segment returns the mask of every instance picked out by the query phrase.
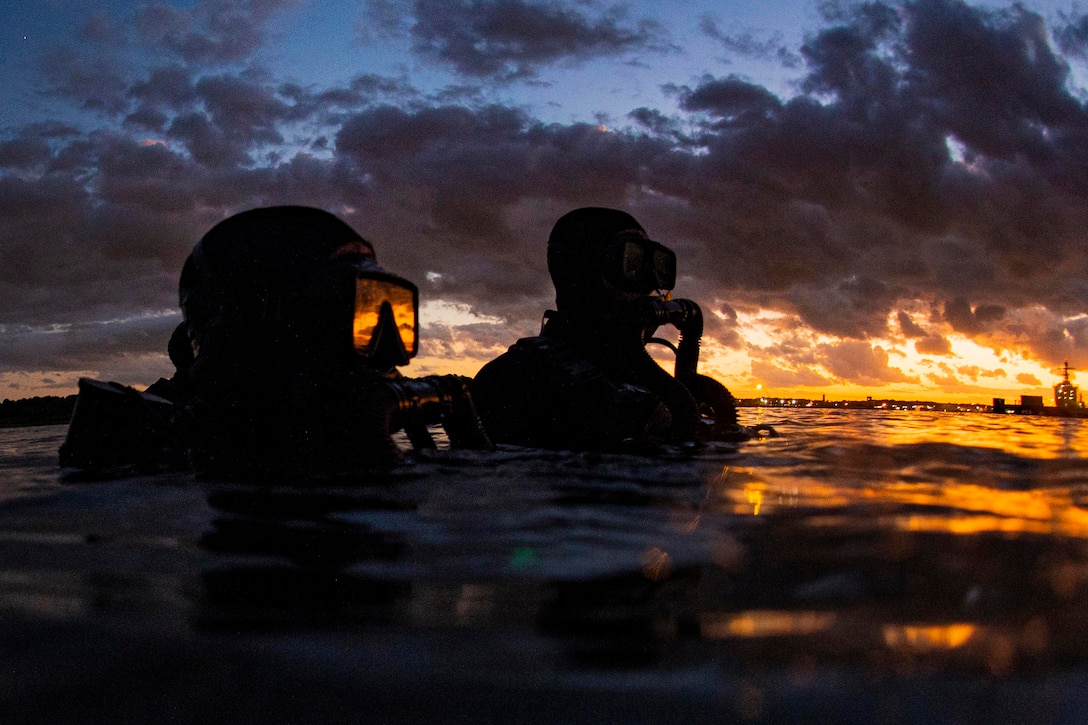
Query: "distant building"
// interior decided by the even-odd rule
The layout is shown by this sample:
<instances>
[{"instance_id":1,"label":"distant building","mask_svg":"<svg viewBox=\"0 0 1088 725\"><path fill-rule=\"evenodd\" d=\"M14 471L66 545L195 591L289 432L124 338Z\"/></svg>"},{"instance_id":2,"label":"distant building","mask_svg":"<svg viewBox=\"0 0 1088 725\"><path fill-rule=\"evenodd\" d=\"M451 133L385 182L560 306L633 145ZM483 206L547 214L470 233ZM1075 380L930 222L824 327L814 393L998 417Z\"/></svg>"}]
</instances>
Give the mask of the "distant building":
<instances>
[{"instance_id":1,"label":"distant building","mask_svg":"<svg viewBox=\"0 0 1088 725\"><path fill-rule=\"evenodd\" d=\"M1020 406L1022 412L1042 412L1044 407L1042 396L1026 395L1021 396L1021 402Z\"/></svg>"},{"instance_id":2,"label":"distant building","mask_svg":"<svg viewBox=\"0 0 1088 725\"><path fill-rule=\"evenodd\" d=\"M1078 387L1072 384L1069 375L1070 368L1067 361L1065 361L1064 368L1064 375L1063 380L1054 386L1055 406L1060 409L1075 409L1083 407L1078 395Z\"/></svg>"}]
</instances>

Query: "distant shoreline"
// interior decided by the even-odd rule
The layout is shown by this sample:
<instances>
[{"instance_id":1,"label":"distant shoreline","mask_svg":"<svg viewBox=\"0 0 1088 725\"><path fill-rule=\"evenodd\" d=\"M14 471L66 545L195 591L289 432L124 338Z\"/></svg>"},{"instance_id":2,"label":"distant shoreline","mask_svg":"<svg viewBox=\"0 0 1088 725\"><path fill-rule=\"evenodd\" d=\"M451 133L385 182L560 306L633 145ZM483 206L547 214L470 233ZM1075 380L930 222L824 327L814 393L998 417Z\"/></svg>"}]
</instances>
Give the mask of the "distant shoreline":
<instances>
[{"instance_id":1,"label":"distant shoreline","mask_svg":"<svg viewBox=\"0 0 1088 725\"><path fill-rule=\"evenodd\" d=\"M736 400L738 408L811 408L847 410L886 410L994 413L993 405L962 403L937 403L928 401L876 400L844 400L840 401L744 398ZM77 397L75 394L67 396L49 396L0 401L0 428L13 427L25 427L66 424L70 421ZM1071 411L1048 408L1037 410L1019 410L1020 406L1007 406L1015 409L1007 413L1076 417L1088 417L1088 410Z\"/></svg>"},{"instance_id":2,"label":"distant shoreline","mask_svg":"<svg viewBox=\"0 0 1088 725\"><path fill-rule=\"evenodd\" d=\"M0 428L13 427L25 427L66 424L70 421L77 397L75 394L67 396L51 396L37 397L15 400L5 400L0 403Z\"/></svg>"},{"instance_id":3,"label":"distant shoreline","mask_svg":"<svg viewBox=\"0 0 1088 725\"><path fill-rule=\"evenodd\" d=\"M820 400L781 398L737 398L736 405L741 408L806 408L852 410L912 410L946 412L992 412L993 406L988 404L972 403L940 403L929 401L897 400L891 399L843 400Z\"/></svg>"},{"instance_id":4,"label":"distant shoreline","mask_svg":"<svg viewBox=\"0 0 1088 725\"><path fill-rule=\"evenodd\" d=\"M938 403L926 401L910 401L883 399L836 401L797 399L738 399L736 403L738 408L801 409L825 409L867 411L906 411L966 413L983 413L999 415L1014 415L1073 418L1088 418L1088 408L1061 408L1053 406L1013 404L1003 404L997 409L994 405L967 403Z\"/></svg>"}]
</instances>

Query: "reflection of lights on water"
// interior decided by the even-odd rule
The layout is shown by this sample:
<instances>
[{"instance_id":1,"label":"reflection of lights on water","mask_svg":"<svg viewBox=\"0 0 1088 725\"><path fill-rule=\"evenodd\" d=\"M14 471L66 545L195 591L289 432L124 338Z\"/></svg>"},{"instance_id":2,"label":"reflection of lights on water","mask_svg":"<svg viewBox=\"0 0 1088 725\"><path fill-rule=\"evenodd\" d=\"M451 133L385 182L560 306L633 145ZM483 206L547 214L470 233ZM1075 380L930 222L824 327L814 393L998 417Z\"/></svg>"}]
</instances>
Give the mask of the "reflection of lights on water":
<instances>
[{"instance_id":1,"label":"reflection of lights on water","mask_svg":"<svg viewBox=\"0 0 1088 725\"><path fill-rule=\"evenodd\" d=\"M670 555L665 551L657 547L652 547L644 552L642 558L642 572L644 576L652 581L660 581L668 577L674 569Z\"/></svg>"},{"instance_id":2,"label":"reflection of lights on water","mask_svg":"<svg viewBox=\"0 0 1088 725\"><path fill-rule=\"evenodd\" d=\"M806 611L754 610L733 614L710 613L701 618L700 627L702 636L708 638L754 638L810 635L827 630L836 622L835 613Z\"/></svg>"},{"instance_id":3,"label":"reflection of lights on water","mask_svg":"<svg viewBox=\"0 0 1088 725\"><path fill-rule=\"evenodd\" d=\"M1046 534L1051 532L1053 526L1048 522L1002 518L994 516L960 516L956 517L940 516L917 516L897 517L896 524L899 529L914 532L943 532L966 535L993 532L1018 533L1033 533Z\"/></svg>"},{"instance_id":4,"label":"reflection of lights on water","mask_svg":"<svg viewBox=\"0 0 1088 725\"><path fill-rule=\"evenodd\" d=\"M1048 648L1049 634L1047 625L1043 617L1034 617L1020 628L1008 629L996 629L964 622L937 624L885 624L882 628L883 641L889 649L908 656L929 655L960 650L965 656L973 658L986 667L992 674L1002 676L1009 674L1015 665L1018 654L1038 655Z\"/></svg>"},{"instance_id":5,"label":"reflection of lights on water","mask_svg":"<svg viewBox=\"0 0 1088 725\"><path fill-rule=\"evenodd\" d=\"M744 484L742 494L747 502L752 508L751 513L758 516L763 503L766 485L757 481L751 481ZM733 498L736 494L736 489L728 485L728 480L734 472L729 466L725 466L715 482L714 488L718 494ZM752 476L753 472L750 469L746 471L737 471L738 474Z\"/></svg>"},{"instance_id":6,"label":"reflection of lights on water","mask_svg":"<svg viewBox=\"0 0 1088 725\"><path fill-rule=\"evenodd\" d=\"M980 449L989 449L1033 459L1067 458L1088 446L1088 428L1076 420L1030 416L961 416L938 413L899 418L892 424L874 430L873 442L879 445L893 447L938 441Z\"/></svg>"},{"instance_id":7,"label":"reflection of lights on water","mask_svg":"<svg viewBox=\"0 0 1088 725\"><path fill-rule=\"evenodd\" d=\"M749 504L753 505L753 515L759 515L764 496L764 487L760 484L747 484L745 487L745 492Z\"/></svg>"},{"instance_id":8,"label":"reflection of lights on water","mask_svg":"<svg viewBox=\"0 0 1088 725\"><path fill-rule=\"evenodd\" d=\"M713 509L719 510L721 500L730 504L730 509L733 513L759 515L767 512L767 507L777 505L793 506L797 504L802 490L796 486L785 487L777 486L773 487L755 477L753 469L732 469L726 465L709 488ZM810 487L805 492L810 494L824 493L832 490L823 486L818 490ZM750 479L744 482L732 480L739 477L745 477Z\"/></svg>"},{"instance_id":9,"label":"reflection of lights on water","mask_svg":"<svg viewBox=\"0 0 1088 725\"><path fill-rule=\"evenodd\" d=\"M859 505L893 507L882 521L901 531L918 532L943 532L968 535L990 532L1048 534L1088 539L1088 510L1079 505L1070 487L1054 487L1029 490L1009 490L972 483L958 483L953 480L930 483L890 482L886 484L861 486L791 481L788 487L759 479L753 469L723 468L708 489L710 510L764 516L772 515L776 508L801 506L814 510L805 520L810 527L841 523L844 519L820 517L814 509L832 509ZM895 506L912 508L909 514L895 512Z\"/></svg>"},{"instance_id":10,"label":"reflection of lights on water","mask_svg":"<svg viewBox=\"0 0 1088 725\"><path fill-rule=\"evenodd\" d=\"M898 625L888 624L883 627L884 642L889 648L919 653L956 649L966 644L976 634L977 626L967 623L954 623L941 625Z\"/></svg>"},{"instance_id":11,"label":"reflection of lights on water","mask_svg":"<svg viewBox=\"0 0 1088 725\"><path fill-rule=\"evenodd\" d=\"M973 534L988 532L1057 534L1088 539L1088 512L1074 504L1068 490L1007 491L979 485L946 483L942 485L928 484L902 484L881 489L867 489L866 496L879 501L956 510L970 513L958 515L952 514L917 515L894 517L898 528L909 531L944 531L957 534Z\"/></svg>"},{"instance_id":12,"label":"reflection of lights on water","mask_svg":"<svg viewBox=\"0 0 1088 725\"><path fill-rule=\"evenodd\" d=\"M491 614L494 608L494 592L490 586L465 584L461 588L454 606L454 610L459 623L463 625L487 619Z\"/></svg>"}]
</instances>

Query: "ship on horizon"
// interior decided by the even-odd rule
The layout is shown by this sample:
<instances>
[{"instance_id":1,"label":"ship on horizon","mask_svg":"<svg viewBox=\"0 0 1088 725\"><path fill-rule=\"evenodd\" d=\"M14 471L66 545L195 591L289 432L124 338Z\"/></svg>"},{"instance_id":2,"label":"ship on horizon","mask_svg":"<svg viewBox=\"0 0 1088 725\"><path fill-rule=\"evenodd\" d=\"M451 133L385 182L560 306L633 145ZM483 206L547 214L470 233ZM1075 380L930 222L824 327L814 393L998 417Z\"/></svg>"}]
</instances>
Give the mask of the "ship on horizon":
<instances>
[{"instance_id":1,"label":"ship on horizon","mask_svg":"<svg viewBox=\"0 0 1088 725\"><path fill-rule=\"evenodd\" d=\"M1054 406L1045 406L1043 402L1043 396L1025 395L1021 397L1019 405L1007 405L1003 398L993 398L993 413L1024 414L1030 414L1069 417L1088 417L1088 411L1085 407L1083 397L1079 392L1079 388L1070 380L1070 371L1076 369L1069 366L1068 360L1065 360L1063 366L1063 379L1053 386L1054 394Z\"/></svg>"},{"instance_id":2,"label":"ship on horizon","mask_svg":"<svg viewBox=\"0 0 1088 725\"><path fill-rule=\"evenodd\" d=\"M1071 382L1070 378L1069 371L1076 368L1071 368L1065 359L1063 369L1063 380L1054 386L1055 407L1060 409L1073 410L1084 409L1084 405L1083 398L1078 394L1079 388Z\"/></svg>"}]
</instances>

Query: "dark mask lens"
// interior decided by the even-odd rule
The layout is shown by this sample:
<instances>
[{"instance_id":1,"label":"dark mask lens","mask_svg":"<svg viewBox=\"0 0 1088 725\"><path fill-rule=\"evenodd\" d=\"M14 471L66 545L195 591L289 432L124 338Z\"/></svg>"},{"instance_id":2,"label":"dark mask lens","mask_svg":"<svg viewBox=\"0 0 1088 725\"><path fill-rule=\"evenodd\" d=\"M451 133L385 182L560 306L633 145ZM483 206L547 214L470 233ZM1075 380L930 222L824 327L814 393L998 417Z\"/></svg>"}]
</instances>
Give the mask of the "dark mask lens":
<instances>
[{"instance_id":1,"label":"dark mask lens","mask_svg":"<svg viewBox=\"0 0 1088 725\"><path fill-rule=\"evenodd\" d=\"M670 250L661 245L656 244L652 256L654 273L657 279L657 289L671 290L675 287L676 265L676 258L674 253Z\"/></svg>"},{"instance_id":2,"label":"dark mask lens","mask_svg":"<svg viewBox=\"0 0 1088 725\"><path fill-rule=\"evenodd\" d=\"M622 274L624 279L632 283L638 283L642 276L645 259L645 250L642 242L638 241L626 241L624 245L622 259Z\"/></svg>"},{"instance_id":3,"label":"dark mask lens","mask_svg":"<svg viewBox=\"0 0 1088 725\"><path fill-rule=\"evenodd\" d=\"M626 291L645 294L660 290L670 290L674 287L676 263L675 254L665 246L632 232L626 232L618 235L607 253L604 277L615 286Z\"/></svg>"}]
</instances>

